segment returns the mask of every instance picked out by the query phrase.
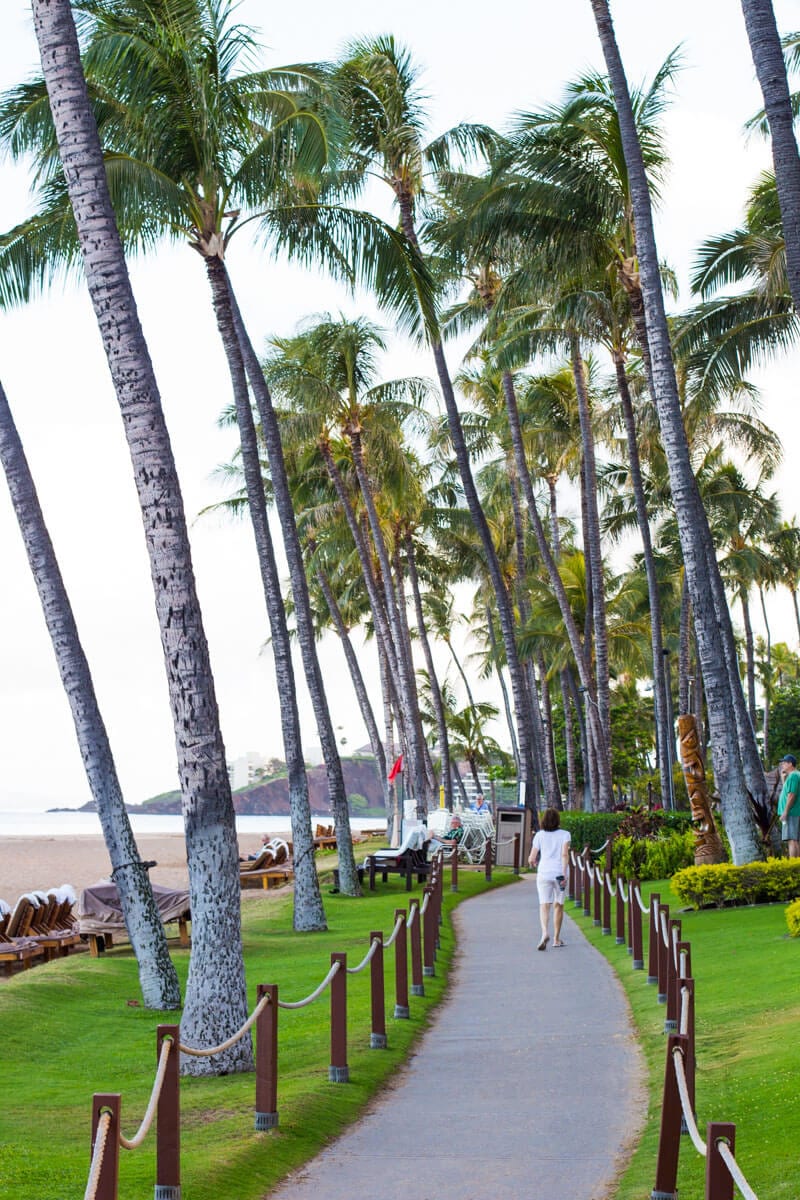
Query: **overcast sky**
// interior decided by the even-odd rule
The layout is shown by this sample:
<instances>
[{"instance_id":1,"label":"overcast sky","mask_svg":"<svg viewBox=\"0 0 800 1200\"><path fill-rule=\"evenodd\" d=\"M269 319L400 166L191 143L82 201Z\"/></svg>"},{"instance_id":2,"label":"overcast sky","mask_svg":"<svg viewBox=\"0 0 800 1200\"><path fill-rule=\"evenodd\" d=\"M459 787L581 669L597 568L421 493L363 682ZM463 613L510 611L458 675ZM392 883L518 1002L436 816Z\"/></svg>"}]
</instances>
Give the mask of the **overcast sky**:
<instances>
[{"instance_id":1,"label":"overcast sky","mask_svg":"<svg viewBox=\"0 0 800 1200\"><path fill-rule=\"evenodd\" d=\"M139 512L121 425L88 299L81 287L53 291L26 310L0 315L0 373L23 440L88 654L126 797L132 803L176 785L175 756L162 662ZM432 135L466 119L502 126L511 113L559 101L565 81L602 62L588 1L463 3L458 8L429 0L276 6L244 0L238 18L262 30L267 65L332 58L351 37L391 31L413 49L430 102ZM743 140L742 124L760 105L740 9L732 0L674 0L668 5L621 0L611 5L630 83L650 77L672 48L683 43L685 63L666 122L673 164L657 226L660 256L672 263L685 289L693 250L703 238L738 224L747 188L769 159L763 142ZM65 699L5 486L0 483L0 809L32 809L85 802L88 792ZM203 264L191 250L176 246L133 268L133 281L165 406L189 519L221 495L212 473L231 454L234 436L217 428L217 417L229 398L227 374L211 315ZM192 525L193 552L229 759L252 749L282 757L271 659L262 652L266 624L249 527L205 517ZM303 315L324 310L358 312L360 307L328 282L266 261L243 241L230 252L229 267L257 348L271 335L290 332ZM25 78L38 62L27 3L3 0L0 89ZM797 361L764 372L764 414L792 456L797 430ZM323 646L323 667L333 686L334 720L348 749L366 741L338 648ZM0 189L0 227L8 228L26 215L26 175L4 164ZM800 510L796 464L790 462L777 479L787 518ZM386 371L434 374L431 365L398 346ZM775 637L794 642L788 601L774 603ZM782 31L796 27L796 4L775 4ZM303 716L309 744L318 740L303 691Z\"/></svg>"}]
</instances>

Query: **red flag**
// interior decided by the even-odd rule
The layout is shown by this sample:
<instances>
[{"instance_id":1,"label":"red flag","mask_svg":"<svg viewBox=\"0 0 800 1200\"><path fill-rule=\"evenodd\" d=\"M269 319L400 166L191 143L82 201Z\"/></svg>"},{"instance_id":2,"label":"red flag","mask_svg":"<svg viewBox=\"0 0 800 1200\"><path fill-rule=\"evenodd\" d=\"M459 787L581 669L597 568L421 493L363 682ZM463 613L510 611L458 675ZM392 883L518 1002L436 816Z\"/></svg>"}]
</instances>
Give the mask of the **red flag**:
<instances>
[{"instance_id":1,"label":"red flag","mask_svg":"<svg viewBox=\"0 0 800 1200\"><path fill-rule=\"evenodd\" d=\"M403 766L403 756L401 753L394 763L388 775L388 781L391 782L402 772Z\"/></svg>"}]
</instances>

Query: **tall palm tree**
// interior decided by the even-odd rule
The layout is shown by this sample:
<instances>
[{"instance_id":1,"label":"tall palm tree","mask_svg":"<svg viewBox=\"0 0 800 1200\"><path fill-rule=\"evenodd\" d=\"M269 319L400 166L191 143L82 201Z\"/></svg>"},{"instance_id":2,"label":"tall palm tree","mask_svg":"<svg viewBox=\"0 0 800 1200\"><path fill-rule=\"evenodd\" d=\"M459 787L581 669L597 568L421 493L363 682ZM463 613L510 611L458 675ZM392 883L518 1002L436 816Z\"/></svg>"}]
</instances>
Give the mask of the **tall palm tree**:
<instances>
[{"instance_id":1,"label":"tall palm tree","mask_svg":"<svg viewBox=\"0 0 800 1200\"><path fill-rule=\"evenodd\" d=\"M787 275L796 310L800 311L800 157L793 127L794 116L787 78L783 50L771 0L742 0L742 9L754 64L761 89L771 137L773 161L786 247Z\"/></svg>"},{"instance_id":2,"label":"tall palm tree","mask_svg":"<svg viewBox=\"0 0 800 1200\"><path fill-rule=\"evenodd\" d=\"M26 457L4 389L0 383L0 458L53 645L62 682L66 691L91 792L97 808L128 933L136 958L145 1007L165 1010L179 1007L180 991L176 971L169 957L165 933L146 870L140 857L124 801L106 729L97 700L90 670Z\"/></svg>"},{"instance_id":3,"label":"tall palm tree","mask_svg":"<svg viewBox=\"0 0 800 1200\"><path fill-rule=\"evenodd\" d=\"M624 69L614 33L608 0L590 0L618 112L621 142L628 174L653 385L685 561L714 744L715 779L720 790L723 813L736 862L744 862L759 857L760 848L747 791L758 805L766 804L767 788L752 727L742 729L733 710L733 689L742 690L738 674L734 672L734 640L723 585L715 559L708 522L700 501L691 467L683 424L664 304L652 218L649 188Z\"/></svg>"},{"instance_id":4,"label":"tall palm tree","mask_svg":"<svg viewBox=\"0 0 800 1200\"><path fill-rule=\"evenodd\" d=\"M241 942L238 849L232 801L207 644L197 597L181 493L155 376L138 317L108 191L102 152L82 72L78 42L69 0L33 0L33 16L58 144L81 247L87 283L123 419L144 523L175 731L186 838L193 927L193 946L182 1021L182 1036L192 1045L217 1045L239 1028L248 1013ZM183 1069L191 1074L214 1074L252 1068L252 1049L248 1035L213 1059L192 1057Z\"/></svg>"},{"instance_id":5,"label":"tall palm tree","mask_svg":"<svg viewBox=\"0 0 800 1200\"><path fill-rule=\"evenodd\" d=\"M420 252L415 212L424 192L424 169L445 167L451 149L491 143L492 132L479 128L461 128L425 147L423 140L425 116L415 68L410 55L389 35L350 44L337 68L336 79L346 98L355 154L364 173L376 173L391 188L403 233L411 247ZM429 314L424 326L444 401L455 456L468 509L479 536L496 596L505 652L512 682L523 781L532 778L533 766L525 684L516 649L514 617L474 478L459 409L443 347L441 330L435 314Z\"/></svg>"}]
</instances>

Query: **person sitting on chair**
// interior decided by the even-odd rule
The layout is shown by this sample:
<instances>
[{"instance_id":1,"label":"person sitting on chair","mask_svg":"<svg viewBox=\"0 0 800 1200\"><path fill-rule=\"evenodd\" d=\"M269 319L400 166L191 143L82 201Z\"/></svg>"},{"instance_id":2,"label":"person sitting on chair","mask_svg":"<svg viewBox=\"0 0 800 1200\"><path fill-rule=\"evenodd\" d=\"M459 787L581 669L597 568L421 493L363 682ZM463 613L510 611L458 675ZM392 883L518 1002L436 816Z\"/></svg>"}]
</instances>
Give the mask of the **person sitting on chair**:
<instances>
[{"instance_id":1,"label":"person sitting on chair","mask_svg":"<svg viewBox=\"0 0 800 1200\"><path fill-rule=\"evenodd\" d=\"M446 849L460 842L464 835L464 829L461 818L456 814L451 817L448 830L438 838L432 838L430 845L430 853L433 854L441 848Z\"/></svg>"},{"instance_id":2,"label":"person sitting on chair","mask_svg":"<svg viewBox=\"0 0 800 1200\"><path fill-rule=\"evenodd\" d=\"M482 793L477 793L474 800L473 809L477 814L491 814L491 808L489 804Z\"/></svg>"},{"instance_id":3,"label":"person sitting on chair","mask_svg":"<svg viewBox=\"0 0 800 1200\"><path fill-rule=\"evenodd\" d=\"M251 853L246 856L239 856L239 862L252 861L258 859L260 855L267 847L270 840L270 835L265 832L262 836L262 844L260 848L257 852Z\"/></svg>"}]
</instances>

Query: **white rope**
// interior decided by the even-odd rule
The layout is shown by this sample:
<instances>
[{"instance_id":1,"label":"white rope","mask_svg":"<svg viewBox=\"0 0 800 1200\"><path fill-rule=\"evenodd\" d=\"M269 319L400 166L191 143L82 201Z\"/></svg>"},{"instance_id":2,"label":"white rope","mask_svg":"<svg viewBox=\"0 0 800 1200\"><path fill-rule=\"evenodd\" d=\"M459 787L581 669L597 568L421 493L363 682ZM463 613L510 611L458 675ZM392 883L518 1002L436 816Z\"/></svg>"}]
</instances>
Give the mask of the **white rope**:
<instances>
[{"instance_id":1,"label":"white rope","mask_svg":"<svg viewBox=\"0 0 800 1200\"><path fill-rule=\"evenodd\" d=\"M616 886L609 873L605 874L606 887L608 892L610 896L614 894L616 890Z\"/></svg>"},{"instance_id":2,"label":"white rope","mask_svg":"<svg viewBox=\"0 0 800 1200\"><path fill-rule=\"evenodd\" d=\"M85 1193L84 1200L94 1200L97 1191L108 1134L111 1122L111 1115L110 1111L105 1111L99 1117L88 1178Z\"/></svg>"},{"instance_id":3,"label":"white rope","mask_svg":"<svg viewBox=\"0 0 800 1200\"><path fill-rule=\"evenodd\" d=\"M627 889L621 878L617 878L617 887L618 895L625 905L629 903L629 898L627 894Z\"/></svg>"},{"instance_id":4,"label":"white rope","mask_svg":"<svg viewBox=\"0 0 800 1200\"><path fill-rule=\"evenodd\" d=\"M131 1150L138 1148L144 1140L148 1132L152 1122L163 1084L169 1056L172 1046L172 1038L164 1038L161 1048L158 1065L153 1087L148 1105L138 1131L129 1140L120 1131L119 1140L120 1144L124 1149Z\"/></svg>"},{"instance_id":5,"label":"white rope","mask_svg":"<svg viewBox=\"0 0 800 1200\"><path fill-rule=\"evenodd\" d=\"M591 850L590 852L592 855L596 855L602 852L609 844L609 839L606 840L600 847L595 850Z\"/></svg>"},{"instance_id":6,"label":"white rope","mask_svg":"<svg viewBox=\"0 0 800 1200\"><path fill-rule=\"evenodd\" d=\"M681 990L681 1006L679 1028L680 1035L688 1035L689 1017L689 1003L690 993L688 988L684 987Z\"/></svg>"},{"instance_id":7,"label":"white rope","mask_svg":"<svg viewBox=\"0 0 800 1200\"><path fill-rule=\"evenodd\" d=\"M672 949L673 963L676 970L678 970L679 960L677 947L679 938L679 934L677 929L673 926L671 933Z\"/></svg>"},{"instance_id":8,"label":"white rope","mask_svg":"<svg viewBox=\"0 0 800 1200\"><path fill-rule=\"evenodd\" d=\"M666 948L669 948L670 943L669 934L666 923L667 919L663 910L660 910L658 914L660 918L660 929L662 942Z\"/></svg>"},{"instance_id":9,"label":"white rope","mask_svg":"<svg viewBox=\"0 0 800 1200\"><path fill-rule=\"evenodd\" d=\"M640 908L643 913L649 913L649 905L645 904L641 895L640 887L637 885L634 889L634 894L639 904ZM658 903L656 900L656 906Z\"/></svg>"},{"instance_id":10,"label":"white rope","mask_svg":"<svg viewBox=\"0 0 800 1200\"><path fill-rule=\"evenodd\" d=\"M725 1163L744 1200L758 1200L757 1196L742 1173L730 1148L724 1140L720 1139L716 1144L718 1152Z\"/></svg>"},{"instance_id":11,"label":"white rope","mask_svg":"<svg viewBox=\"0 0 800 1200\"><path fill-rule=\"evenodd\" d=\"M224 1042L212 1048L203 1049L187 1046L182 1042L178 1043L180 1051L191 1056L200 1057L212 1056L230 1048L239 1041L255 1022L262 1009L271 1001L268 992L261 999L251 1015L237 1032Z\"/></svg>"},{"instance_id":12,"label":"white rope","mask_svg":"<svg viewBox=\"0 0 800 1200\"><path fill-rule=\"evenodd\" d=\"M424 916L428 906L430 898L430 892L427 892L424 897L422 903L420 907L420 915Z\"/></svg>"},{"instance_id":13,"label":"white rope","mask_svg":"<svg viewBox=\"0 0 800 1200\"><path fill-rule=\"evenodd\" d=\"M688 960L688 956L686 950L682 950L680 953L680 974L681 978L686 978Z\"/></svg>"},{"instance_id":14,"label":"white rope","mask_svg":"<svg viewBox=\"0 0 800 1200\"><path fill-rule=\"evenodd\" d=\"M685 1076L683 1057L680 1048L675 1047L673 1051L673 1060L685 1123L693 1144L700 1155L705 1157L707 1153L707 1147L701 1137L694 1118L688 1093L688 1087Z\"/></svg>"},{"instance_id":15,"label":"white rope","mask_svg":"<svg viewBox=\"0 0 800 1200\"><path fill-rule=\"evenodd\" d=\"M502 840L503 841L495 841L495 848L499 847L513 844L515 840L515 836L511 838Z\"/></svg>"},{"instance_id":16,"label":"white rope","mask_svg":"<svg viewBox=\"0 0 800 1200\"><path fill-rule=\"evenodd\" d=\"M337 973L341 965L339 961L333 963L328 973L315 990L302 1000L294 1002L289 1002L279 1001L279 1008L288 1009L300 1009L310 1004L319 997Z\"/></svg>"},{"instance_id":17,"label":"white rope","mask_svg":"<svg viewBox=\"0 0 800 1200\"><path fill-rule=\"evenodd\" d=\"M419 905L411 905L406 923L406 928L410 930L412 927L416 919L419 912Z\"/></svg>"},{"instance_id":18,"label":"white rope","mask_svg":"<svg viewBox=\"0 0 800 1200\"><path fill-rule=\"evenodd\" d=\"M405 920L404 916L402 914L397 917L393 931L391 935L384 943L384 948L387 949L394 943Z\"/></svg>"},{"instance_id":19,"label":"white rope","mask_svg":"<svg viewBox=\"0 0 800 1200\"><path fill-rule=\"evenodd\" d=\"M356 974L364 969L374 956L380 943L379 939L373 939L369 949L363 960L358 966L346 968L348 974Z\"/></svg>"}]
</instances>

